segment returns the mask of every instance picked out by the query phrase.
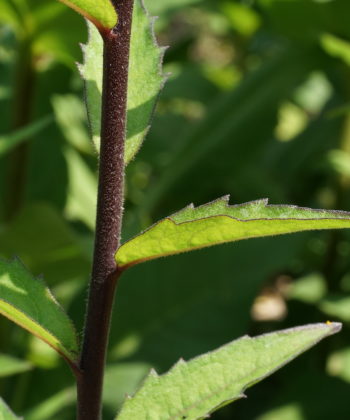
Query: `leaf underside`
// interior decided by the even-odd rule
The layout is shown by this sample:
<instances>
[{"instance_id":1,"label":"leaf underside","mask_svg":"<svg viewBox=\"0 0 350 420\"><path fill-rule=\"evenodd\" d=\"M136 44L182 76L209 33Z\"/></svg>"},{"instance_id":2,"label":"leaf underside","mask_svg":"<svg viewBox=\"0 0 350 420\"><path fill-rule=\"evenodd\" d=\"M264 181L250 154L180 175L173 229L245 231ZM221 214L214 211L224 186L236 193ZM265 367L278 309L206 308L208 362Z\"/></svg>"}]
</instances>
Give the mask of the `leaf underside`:
<instances>
[{"instance_id":1,"label":"leaf underside","mask_svg":"<svg viewBox=\"0 0 350 420\"><path fill-rule=\"evenodd\" d=\"M159 93L165 81L165 77L162 73L161 65L164 49L159 47L156 42L153 31L153 20L148 15L141 0L135 0L134 6L131 39L128 84L127 111L127 128L125 150L125 164L128 164L138 151L147 133ZM100 138L102 91L103 61L103 41L97 29L88 22L89 32L89 42L83 46L84 58L84 64L79 67L85 82L86 101L90 126L95 147L99 151Z\"/></svg>"},{"instance_id":2,"label":"leaf underside","mask_svg":"<svg viewBox=\"0 0 350 420\"><path fill-rule=\"evenodd\" d=\"M120 267L125 267L149 260L218 244L246 239L284 234L310 230L350 228L350 212L315 210L285 205L269 205L266 199L247 203L240 205L228 205L229 195L207 204L196 208L191 205L178 212L158 222L145 231L122 245L116 253L116 261Z\"/></svg>"},{"instance_id":3,"label":"leaf underside","mask_svg":"<svg viewBox=\"0 0 350 420\"><path fill-rule=\"evenodd\" d=\"M100 29L104 28L109 29L113 28L117 22L117 14L110 0L58 0L75 10L81 14L93 23L96 27Z\"/></svg>"},{"instance_id":4,"label":"leaf underside","mask_svg":"<svg viewBox=\"0 0 350 420\"><path fill-rule=\"evenodd\" d=\"M244 396L243 391L274 372L324 338L337 332L342 328L340 323L327 323L325 324L313 324L272 333L252 338L245 336L226 345L210 353L205 354L187 362L181 360L165 375L159 376L153 370L135 395L126 399L117 420L179 420L183 419L190 420L203 419L218 408Z\"/></svg>"},{"instance_id":5,"label":"leaf underside","mask_svg":"<svg viewBox=\"0 0 350 420\"><path fill-rule=\"evenodd\" d=\"M18 259L11 261L6 261L0 260L0 313L47 343L67 359L73 361L77 358L78 346L76 334L73 325L63 310L54 298L49 290L40 279L33 277Z\"/></svg>"}]
</instances>

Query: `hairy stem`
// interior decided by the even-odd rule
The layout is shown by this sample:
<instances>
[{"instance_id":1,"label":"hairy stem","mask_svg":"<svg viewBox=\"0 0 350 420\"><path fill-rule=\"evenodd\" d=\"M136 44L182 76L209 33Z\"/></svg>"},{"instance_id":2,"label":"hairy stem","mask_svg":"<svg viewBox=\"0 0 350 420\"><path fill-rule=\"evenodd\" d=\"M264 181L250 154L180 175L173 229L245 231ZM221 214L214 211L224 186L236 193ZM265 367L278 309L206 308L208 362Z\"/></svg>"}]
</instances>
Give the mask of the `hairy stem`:
<instances>
[{"instance_id":1,"label":"hairy stem","mask_svg":"<svg viewBox=\"0 0 350 420\"><path fill-rule=\"evenodd\" d=\"M104 42L104 65L102 111L101 142L99 173L99 185L97 205L96 231L93 264L84 334L84 338L80 364L81 373L77 375L78 389L78 420L101 420L101 400L106 353L108 342L110 321L113 304L115 287L120 274L115 261L114 255L119 246L123 208L124 170L124 147L126 127L126 111L129 51L131 28L133 0L115 0L114 2L118 15L118 24L112 31L103 34Z\"/></svg>"}]
</instances>

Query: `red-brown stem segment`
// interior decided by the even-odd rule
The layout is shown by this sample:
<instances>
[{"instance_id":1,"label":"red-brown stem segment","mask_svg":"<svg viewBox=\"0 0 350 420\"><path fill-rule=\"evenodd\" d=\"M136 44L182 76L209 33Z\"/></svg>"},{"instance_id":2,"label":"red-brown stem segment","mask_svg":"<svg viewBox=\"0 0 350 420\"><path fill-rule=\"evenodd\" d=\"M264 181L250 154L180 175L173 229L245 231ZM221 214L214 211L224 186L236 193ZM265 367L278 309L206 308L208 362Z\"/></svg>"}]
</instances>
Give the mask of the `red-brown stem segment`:
<instances>
[{"instance_id":1,"label":"red-brown stem segment","mask_svg":"<svg viewBox=\"0 0 350 420\"><path fill-rule=\"evenodd\" d=\"M80 363L80 373L77 377L78 397L77 420L101 420L101 400L106 353L108 342L110 321L116 284L121 272L117 267L114 256L119 246L123 208L124 166L124 147L126 128L126 116L129 55L133 0L112 0L118 14L118 24L111 32L104 34L104 68L102 102L102 117L100 159L99 168L99 185L97 205L96 231L93 264L84 332L84 337Z\"/></svg>"}]
</instances>

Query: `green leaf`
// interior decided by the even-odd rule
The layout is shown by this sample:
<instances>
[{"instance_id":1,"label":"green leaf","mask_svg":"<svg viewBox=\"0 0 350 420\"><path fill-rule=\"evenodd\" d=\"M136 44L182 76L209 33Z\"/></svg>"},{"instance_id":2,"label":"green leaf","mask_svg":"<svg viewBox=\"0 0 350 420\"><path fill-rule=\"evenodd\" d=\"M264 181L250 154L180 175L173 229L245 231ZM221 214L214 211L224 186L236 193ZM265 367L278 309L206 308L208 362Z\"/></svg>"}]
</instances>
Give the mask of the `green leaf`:
<instances>
[{"instance_id":1,"label":"green leaf","mask_svg":"<svg viewBox=\"0 0 350 420\"><path fill-rule=\"evenodd\" d=\"M328 54L334 57L340 58L348 65L350 65L350 43L344 40L329 33L324 33L326 34L321 35L321 40L320 38L321 45Z\"/></svg>"},{"instance_id":2,"label":"green leaf","mask_svg":"<svg viewBox=\"0 0 350 420\"><path fill-rule=\"evenodd\" d=\"M18 359L4 354L0 354L0 377L5 377L13 375L27 371L31 369L32 369L32 365L27 361Z\"/></svg>"},{"instance_id":3,"label":"green leaf","mask_svg":"<svg viewBox=\"0 0 350 420\"><path fill-rule=\"evenodd\" d=\"M19 144L30 139L39 133L50 124L53 120L52 116L46 116L37 121L34 122L20 129L19 129L12 133L7 135L0 135L0 156L4 155Z\"/></svg>"},{"instance_id":4,"label":"green leaf","mask_svg":"<svg viewBox=\"0 0 350 420\"><path fill-rule=\"evenodd\" d=\"M100 139L101 119L102 95L103 69L103 41L99 32L91 23L87 22L89 35L87 45L82 45L82 49L84 57L84 64L78 64L78 67L85 84L85 90L86 104L92 139L97 151L99 150Z\"/></svg>"},{"instance_id":5,"label":"green leaf","mask_svg":"<svg viewBox=\"0 0 350 420\"><path fill-rule=\"evenodd\" d=\"M180 360L166 375L158 376L156 372L152 371L138 392L133 397L126 400L116 420L142 419L163 420L194 420L206 418L209 413L232 401L242 398L246 389L260 381L311 347L324 338L337 332L342 328L340 323L326 323L324 324L313 324L281 331L252 338L245 336L218 349L187 362Z\"/></svg>"},{"instance_id":6,"label":"green leaf","mask_svg":"<svg viewBox=\"0 0 350 420\"><path fill-rule=\"evenodd\" d=\"M9 408L4 401L0 397L0 419L3 420L18 420L20 419L16 416L14 414Z\"/></svg>"},{"instance_id":7,"label":"green leaf","mask_svg":"<svg viewBox=\"0 0 350 420\"><path fill-rule=\"evenodd\" d=\"M320 310L329 316L335 317L345 322L350 322L350 296L338 295L330 295L321 301L319 305Z\"/></svg>"},{"instance_id":8,"label":"green leaf","mask_svg":"<svg viewBox=\"0 0 350 420\"><path fill-rule=\"evenodd\" d=\"M153 19L150 18L141 0L136 0L134 5L133 20L131 38L127 105L128 103L127 126L127 136L125 152L125 159L126 165L133 158L138 151L147 133L159 93L165 81L165 77L162 73L161 63L164 52L164 48L160 48L157 44L153 30Z\"/></svg>"},{"instance_id":9,"label":"green leaf","mask_svg":"<svg viewBox=\"0 0 350 420\"><path fill-rule=\"evenodd\" d=\"M59 288L70 285L74 288L75 282L78 278L84 285L89 272L89 265L91 261L90 252L86 250L86 246L81 239L63 217L58 210L47 203L33 203L23 207L13 219L0 231L0 254L9 259L14 255L18 255L25 266L30 268L31 272L45 273L45 279L50 288L59 284ZM68 303L64 295L60 295L60 299L66 304Z\"/></svg>"},{"instance_id":10,"label":"green leaf","mask_svg":"<svg viewBox=\"0 0 350 420\"><path fill-rule=\"evenodd\" d=\"M97 180L94 173L78 153L72 148L67 147L64 152L66 157L68 174L69 174L69 184L67 194L66 213L69 218L82 221L93 231L95 227L95 218L96 220L95 206L97 191Z\"/></svg>"},{"instance_id":11,"label":"green leaf","mask_svg":"<svg viewBox=\"0 0 350 420\"><path fill-rule=\"evenodd\" d=\"M74 387L70 387L60 391L52 396L51 396L26 412L24 416L26 420L45 420L53 418L64 418L61 412L69 406L73 406L76 401L76 391ZM57 415L61 415L60 417Z\"/></svg>"},{"instance_id":12,"label":"green leaf","mask_svg":"<svg viewBox=\"0 0 350 420\"><path fill-rule=\"evenodd\" d=\"M117 22L117 14L110 0L59 0L76 11L81 14L93 23L98 29L105 28L113 28Z\"/></svg>"},{"instance_id":13,"label":"green leaf","mask_svg":"<svg viewBox=\"0 0 350 420\"><path fill-rule=\"evenodd\" d=\"M21 262L16 259L12 261L0 261L0 313L41 339L51 346L65 358L71 361L76 360L78 348L77 339L73 325L67 316L54 298L49 290L40 279L34 278L26 269Z\"/></svg>"},{"instance_id":14,"label":"green leaf","mask_svg":"<svg viewBox=\"0 0 350 420\"><path fill-rule=\"evenodd\" d=\"M139 235L123 244L116 253L116 260L120 267L130 266L144 261L223 243L245 239L290 233L311 230L341 228L350 228L350 213L337 211L314 210L285 205L268 205L268 200L261 200L233 206L228 205L229 195L207 204L196 208L190 205L177 213L158 222Z\"/></svg>"},{"instance_id":15,"label":"green leaf","mask_svg":"<svg viewBox=\"0 0 350 420\"><path fill-rule=\"evenodd\" d=\"M7 0L3 0L0 4L0 22L3 22L11 25L14 29L19 30L19 29L21 25L21 18L14 4L11 2Z\"/></svg>"},{"instance_id":16,"label":"green leaf","mask_svg":"<svg viewBox=\"0 0 350 420\"><path fill-rule=\"evenodd\" d=\"M127 107L127 131L125 149L125 164L129 163L138 151L149 128L150 122L159 93L165 81L165 77L162 73L161 64L164 48L160 48L156 42L153 31L153 24L145 9L141 0L136 0L134 5L130 52ZM103 68L103 42L101 36L93 25L89 24L89 42L83 47L84 57L84 64L79 67L85 82L87 106L93 141L99 151L100 138L101 116L102 80Z\"/></svg>"},{"instance_id":17,"label":"green leaf","mask_svg":"<svg viewBox=\"0 0 350 420\"><path fill-rule=\"evenodd\" d=\"M106 366L106 371L104 379L104 388L103 399L104 407L109 409L112 414L121 406L125 398L125 395L133 393L138 389L143 380L148 374L151 367L149 364L141 363L120 363L116 364L110 364Z\"/></svg>"}]
</instances>

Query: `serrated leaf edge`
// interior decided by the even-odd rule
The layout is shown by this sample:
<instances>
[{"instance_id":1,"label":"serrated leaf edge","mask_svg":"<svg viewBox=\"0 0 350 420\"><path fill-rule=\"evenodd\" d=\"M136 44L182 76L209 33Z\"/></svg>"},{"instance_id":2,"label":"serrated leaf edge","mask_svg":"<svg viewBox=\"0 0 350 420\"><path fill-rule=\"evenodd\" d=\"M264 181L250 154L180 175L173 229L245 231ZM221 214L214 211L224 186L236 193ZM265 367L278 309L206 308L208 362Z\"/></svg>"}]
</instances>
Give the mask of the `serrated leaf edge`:
<instances>
[{"instance_id":1,"label":"serrated leaf edge","mask_svg":"<svg viewBox=\"0 0 350 420\"><path fill-rule=\"evenodd\" d=\"M187 209L194 209L194 210L209 206L219 202L222 202L226 204L226 208L240 208L261 203L264 207L293 209L318 213L332 214L339 215L344 215L344 218L337 218L340 220L350 219L350 212L338 210L333 210L315 209L304 207L300 207L296 205L272 205L268 204L269 200L268 198L259 199L239 204L229 205L230 195L226 195L202 205L195 207L193 203L190 204L182 209L171 215L159 220L124 243L120 247L116 252L115 257L120 269L124 270L134 265L150 260L186 252L187 251L171 252L145 258L132 261L125 264L119 264L117 256L120 249L126 244L136 238L144 235L158 225L164 222L168 221L173 224L178 226L192 223L201 220L208 220L219 217L223 217L245 223L256 221L262 221L295 220L302 221L325 220L334 220L330 217L319 218L304 218L282 217L268 218L264 217L247 219L243 219L220 213L205 217L200 217L182 222L177 222L173 220L173 217ZM208 245L191 246L191 250L196 250L220 244L233 242L232 240L228 240Z\"/></svg>"},{"instance_id":2,"label":"serrated leaf edge","mask_svg":"<svg viewBox=\"0 0 350 420\"><path fill-rule=\"evenodd\" d=\"M264 379L283 367L303 353L325 338L339 332L342 328L342 323L328 321L324 323L309 324L268 333L262 334L258 336L254 337L247 335L238 338L210 352L205 353L189 360L187 362L180 358L178 362L174 364L170 370L164 374L159 376L155 370L151 369L148 375L134 395L128 398L125 398L119 413L118 414L116 420L117 420L122 411L124 403L128 400L129 401L136 397L146 385L172 373L172 371L180 365L187 364L209 354L218 352L228 346L232 345L234 342L246 339L251 340L272 336L277 334L290 333L308 329L313 330L317 328L328 329L328 332L319 338L314 340L273 369L266 374L259 377L255 380L248 383L241 390L238 396L224 401L220 404L214 407L203 417L198 418L197 420L201 420L210 417L210 414L223 406L239 399L246 398L245 390ZM162 420L177 420L182 417L186 412L182 411L173 416ZM200 400L197 404L201 404ZM231 385L232 384L228 384L227 387ZM192 408L195 405L191 405Z\"/></svg>"},{"instance_id":3,"label":"serrated leaf edge","mask_svg":"<svg viewBox=\"0 0 350 420\"><path fill-rule=\"evenodd\" d=\"M149 24L149 29L151 36L153 40L153 45L159 50L158 71L159 76L163 79L159 89L157 97L155 99L153 108L149 116L149 125L145 128L144 133L142 140L135 151L131 157L127 159L125 157L125 166L129 164L135 157L141 148L150 128L159 97L170 75L169 73L164 73L163 69L163 65L164 57L165 53L168 48L167 46L159 46L157 38L155 32L155 22L158 18L158 16L152 16L148 11L145 5L144 0L135 0L140 2L141 7L143 10L148 20Z\"/></svg>"}]
</instances>

